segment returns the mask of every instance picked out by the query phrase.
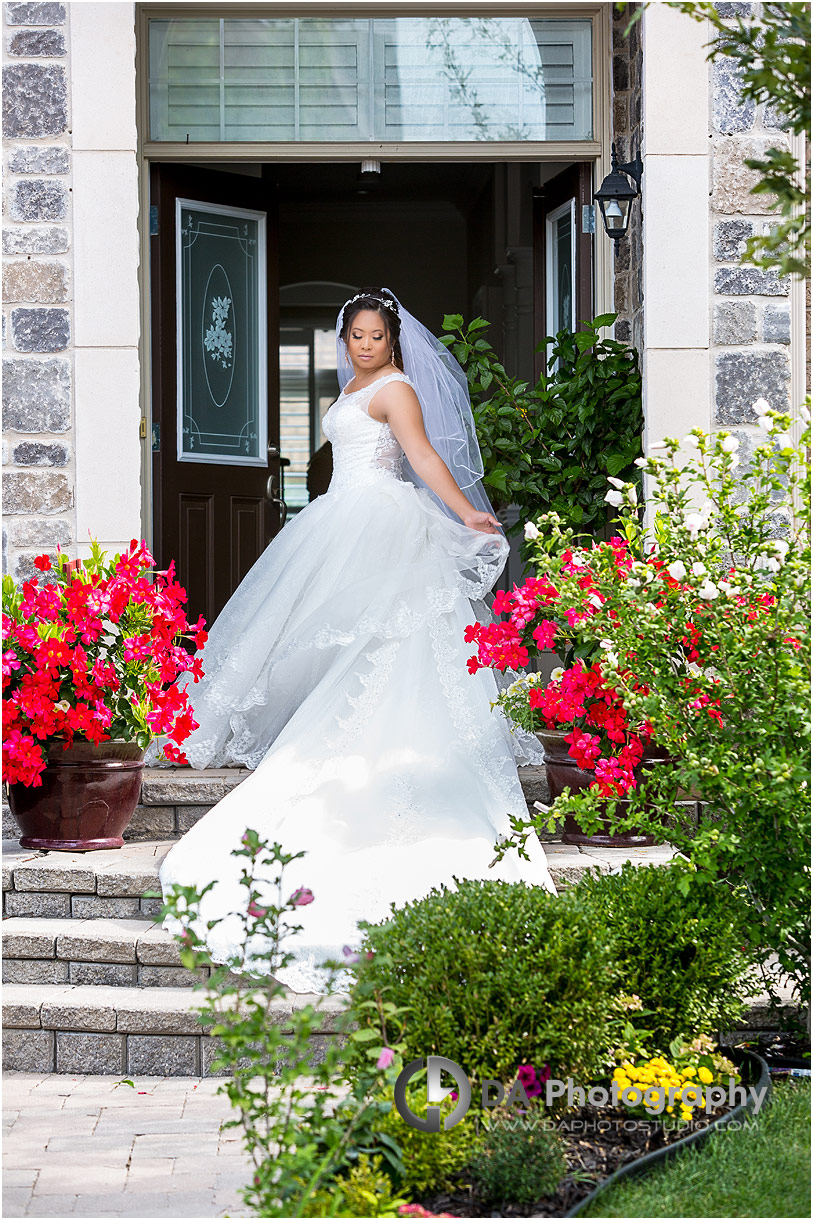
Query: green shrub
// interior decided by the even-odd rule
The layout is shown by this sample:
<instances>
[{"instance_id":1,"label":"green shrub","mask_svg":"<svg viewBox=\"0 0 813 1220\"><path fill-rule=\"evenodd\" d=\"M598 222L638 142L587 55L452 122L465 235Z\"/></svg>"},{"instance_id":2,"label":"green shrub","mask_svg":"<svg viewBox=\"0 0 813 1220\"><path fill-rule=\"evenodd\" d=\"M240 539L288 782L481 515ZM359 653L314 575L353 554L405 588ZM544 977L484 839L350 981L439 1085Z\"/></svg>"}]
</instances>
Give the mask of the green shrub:
<instances>
[{"instance_id":1,"label":"green shrub","mask_svg":"<svg viewBox=\"0 0 813 1220\"><path fill-rule=\"evenodd\" d=\"M399 908L382 924L365 926L369 945L375 953L364 972L375 985L386 985L389 1000L409 1008L402 1036L404 1061L433 1054L446 1056L459 1064L472 1080L490 1078L512 1083L521 1064L549 1065L554 1075L572 1074L585 1080L599 1067L612 994L617 990L608 936L592 915L568 898L519 883L464 880L456 890L434 889L425 897Z\"/></svg>"},{"instance_id":2,"label":"green shrub","mask_svg":"<svg viewBox=\"0 0 813 1220\"><path fill-rule=\"evenodd\" d=\"M573 887L572 895L596 926L604 928L612 937L624 993L641 997L644 1012L627 1014L634 1028L653 1030L652 1044L664 1050L675 1036L715 1032L735 1025L741 1015L752 957L745 947L746 905L722 882L692 885L684 896L676 883L684 868L678 863L667 866L635 866L627 861L619 874L588 874Z\"/></svg>"},{"instance_id":3,"label":"green shrub","mask_svg":"<svg viewBox=\"0 0 813 1220\"><path fill-rule=\"evenodd\" d=\"M381 1157L362 1153L344 1177L336 1177L329 1188L325 1188L311 1197L302 1214L311 1217L335 1216L348 1217L392 1218L398 1216L398 1207L409 1202L405 1195L394 1194L390 1178L383 1168Z\"/></svg>"},{"instance_id":4,"label":"green shrub","mask_svg":"<svg viewBox=\"0 0 813 1220\"><path fill-rule=\"evenodd\" d=\"M567 1171L567 1166L560 1135L557 1131L536 1125L524 1129L510 1120L506 1125L499 1123L491 1127L483 1137L467 1168L471 1181L484 1203L497 1205L507 1202L514 1204L530 1204L554 1192Z\"/></svg>"},{"instance_id":5,"label":"green shrub","mask_svg":"<svg viewBox=\"0 0 813 1220\"><path fill-rule=\"evenodd\" d=\"M400 1115L393 1104L389 1112L374 1120L375 1131L394 1140L399 1147L406 1173L398 1185L408 1192L430 1193L455 1188L457 1175L465 1168L477 1144L477 1125L479 1110L473 1098L473 1103L464 1117L449 1132L442 1129L436 1133L423 1132L409 1126ZM418 1074L407 1088L407 1102L415 1114L425 1115L428 1102L424 1072L422 1081ZM454 1109L456 1102L447 1097L440 1104L441 1120ZM382 1096L394 1101L393 1088L385 1089Z\"/></svg>"}]
</instances>

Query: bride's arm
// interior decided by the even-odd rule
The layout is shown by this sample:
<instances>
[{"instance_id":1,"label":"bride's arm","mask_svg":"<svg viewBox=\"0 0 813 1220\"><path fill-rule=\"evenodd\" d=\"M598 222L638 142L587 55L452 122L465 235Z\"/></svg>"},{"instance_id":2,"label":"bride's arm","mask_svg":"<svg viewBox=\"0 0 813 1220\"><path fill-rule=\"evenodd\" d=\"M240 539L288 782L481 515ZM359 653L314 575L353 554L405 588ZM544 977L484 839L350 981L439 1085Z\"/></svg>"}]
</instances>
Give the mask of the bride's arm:
<instances>
[{"instance_id":1,"label":"bride's arm","mask_svg":"<svg viewBox=\"0 0 813 1220\"><path fill-rule=\"evenodd\" d=\"M376 393L375 402L402 448L413 470L460 518L463 524L483 532L500 533L500 523L491 514L475 509L460 489L445 462L431 444L426 435L420 403L412 387L403 382L391 382Z\"/></svg>"}]
</instances>

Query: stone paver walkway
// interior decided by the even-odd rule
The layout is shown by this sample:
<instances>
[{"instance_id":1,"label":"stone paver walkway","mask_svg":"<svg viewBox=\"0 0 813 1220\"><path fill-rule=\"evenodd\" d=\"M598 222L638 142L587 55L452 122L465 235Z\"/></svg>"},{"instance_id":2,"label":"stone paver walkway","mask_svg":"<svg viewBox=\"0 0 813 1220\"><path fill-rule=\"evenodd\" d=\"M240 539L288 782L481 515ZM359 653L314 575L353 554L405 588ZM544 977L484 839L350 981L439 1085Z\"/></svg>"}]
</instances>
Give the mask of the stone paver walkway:
<instances>
[{"instance_id":1,"label":"stone paver walkway","mask_svg":"<svg viewBox=\"0 0 813 1220\"><path fill-rule=\"evenodd\" d=\"M247 1216L247 1211L237 1191L250 1180L250 1162L243 1152L238 1128L220 1129L233 1114L227 1097L217 1094L218 1079L132 1077L134 1088L111 1076L76 1076L11 1072L3 1075L3 1217L192 1217Z\"/></svg>"}]
</instances>

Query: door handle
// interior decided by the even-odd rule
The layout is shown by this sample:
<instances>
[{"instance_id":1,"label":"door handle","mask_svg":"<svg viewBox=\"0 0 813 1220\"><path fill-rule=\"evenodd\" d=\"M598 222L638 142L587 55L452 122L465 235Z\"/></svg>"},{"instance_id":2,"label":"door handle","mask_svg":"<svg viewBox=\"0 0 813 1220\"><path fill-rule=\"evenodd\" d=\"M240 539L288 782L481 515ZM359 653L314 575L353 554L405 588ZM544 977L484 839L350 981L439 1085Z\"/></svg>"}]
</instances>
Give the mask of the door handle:
<instances>
[{"instance_id":1,"label":"door handle","mask_svg":"<svg viewBox=\"0 0 813 1220\"><path fill-rule=\"evenodd\" d=\"M285 525L287 518L287 505L282 494L277 495L276 480L277 475L271 474L267 480L265 497L273 504L278 505L279 517L279 530ZM290 464L290 459L282 457L277 445L268 445L267 452L269 460L276 460L280 467L280 480L282 479L283 469Z\"/></svg>"}]
</instances>

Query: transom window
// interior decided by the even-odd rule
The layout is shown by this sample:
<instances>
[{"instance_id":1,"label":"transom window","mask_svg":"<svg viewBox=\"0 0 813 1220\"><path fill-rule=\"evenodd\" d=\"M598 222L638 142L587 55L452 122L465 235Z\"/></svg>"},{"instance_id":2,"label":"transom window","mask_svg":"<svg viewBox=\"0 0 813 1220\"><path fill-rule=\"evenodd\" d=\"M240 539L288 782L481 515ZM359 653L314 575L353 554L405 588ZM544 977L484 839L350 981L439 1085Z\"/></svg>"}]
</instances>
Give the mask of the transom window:
<instances>
[{"instance_id":1,"label":"transom window","mask_svg":"<svg viewBox=\"0 0 813 1220\"><path fill-rule=\"evenodd\" d=\"M511 17L436 17L418 18L183 18L149 20L150 140L179 142L404 141L571 141L592 139L592 28L590 20L531 19Z\"/></svg>"}]
</instances>

